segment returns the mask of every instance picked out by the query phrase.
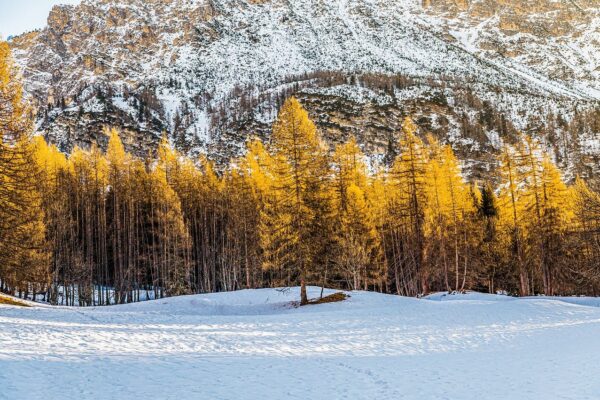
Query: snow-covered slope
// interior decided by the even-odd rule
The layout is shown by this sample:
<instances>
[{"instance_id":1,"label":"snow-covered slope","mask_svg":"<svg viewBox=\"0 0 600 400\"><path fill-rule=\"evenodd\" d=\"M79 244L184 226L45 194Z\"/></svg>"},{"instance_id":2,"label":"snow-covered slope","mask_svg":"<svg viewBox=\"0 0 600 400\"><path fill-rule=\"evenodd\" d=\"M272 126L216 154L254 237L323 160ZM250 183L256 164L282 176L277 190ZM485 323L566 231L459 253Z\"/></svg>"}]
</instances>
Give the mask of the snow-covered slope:
<instances>
[{"instance_id":1,"label":"snow-covered slope","mask_svg":"<svg viewBox=\"0 0 600 400\"><path fill-rule=\"evenodd\" d=\"M39 129L67 152L75 145L105 144L102 125L123 126L126 145L144 155L165 129L178 146L186 150L204 150L224 160L239 153L248 134L266 135L283 96L297 93L328 138L356 135L371 154L382 154L404 114L413 114L425 130L440 126L440 136L459 148L484 154L507 135L498 127L485 127L479 136L466 133L482 121L481 106L465 105L465 97L476 99L475 103L485 103L515 125L515 129L535 131L542 137L569 136L568 129L553 123L558 115L565 123L599 105L600 89L598 85L600 8L592 2L581 3L586 13L580 17L577 7L552 0L536 0L536 7L515 7L502 0L445 1L391 0L84 0L80 6L56 7L49 16L47 28L12 40L18 61L24 68L26 87L40 105ZM591 140L594 144L600 134L589 122L566 144L548 143L564 160L565 169L576 163L572 154ZM535 27L544 21L562 22L570 25L562 30L547 22L547 34L535 36ZM460 12L436 3L471 4ZM356 115L332 115L336 111L351 108ZM531 12L531 21L512 11ZM402 77L403 84L394 84L392 78ZM373 121L371 111L383 116ZM360 77L369 73L371 84ZM379 76L379 86L372 81Z\"/></svg>"},{"instance_id":2,"label":"snow-covered slope","mask_svg":"<svg viewBox=\"0 0 600 400\"><path fill-rule=\"evenodd\" d=\"M523 71L523 65L545 76L568 83L597 98L600 93L600 53L597 49L600 45L600 5L597 0L467 0L424 0L432 16L442 15L437 26L440 31L456 39L458 45L480 56L506 64L517 71Z\"/></svg>"},{"instance_id":3,"label":"snow-covered slope","mask_svg":"<svg viewBox=\"0 0 600 400\"><path fill-rule=\"evenodd\" d=\"M298 290L282 291L267 289L260 290L190 296L105 308L81 309L39 306L34 308L0 307L0 399L31 398L143 398L178 399L198 398L221 399L343 399L473 399L492 398L515 399L596 399L599 393L600 311L598 300L589 298L523 299L477 294L458 296L433 295L425 300L354 291L346 302L296 308L290 303L298 298ZM309 295L318 296L319 288L310 288Z\"/></svg>"}]
</instances>

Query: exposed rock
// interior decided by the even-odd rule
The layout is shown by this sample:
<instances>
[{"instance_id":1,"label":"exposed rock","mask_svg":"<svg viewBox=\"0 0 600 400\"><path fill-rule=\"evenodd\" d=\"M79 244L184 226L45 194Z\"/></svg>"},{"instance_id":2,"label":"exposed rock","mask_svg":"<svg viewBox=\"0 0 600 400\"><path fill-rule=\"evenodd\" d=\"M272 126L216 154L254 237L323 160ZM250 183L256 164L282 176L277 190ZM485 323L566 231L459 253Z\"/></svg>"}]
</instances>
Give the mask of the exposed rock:
<instances>
[{"instance_id":1,"label":"exposed rock","mask_svg":"<svg viewBox=\"0 0 600 400\"><path fill-rule=\"evenodd\" d=\"M491 154L505 141L513 141L518 129L540 136L569 176L597 174L600 140L597 120L600 91L600 7L595 0L560 1L542 0L417 0L395 1L335 0L84 0L80 6L57 6L51 11L46 29L14 38L11 43L19 63L23 66L27 91L38 105L38 129L66 152L76 146L105 145L104 126L116 125L127 131L127 147L141 155L148 154L165 131L177 146L193 154L203 150L221 163L242 152L245 139L254 134L267 138L278 107L285 96L297 94L332 145L354 134L369 154L383 159L396 138L399 123L405 115L413 115L424 132L430 132L456 147L473 177L490 166Z\"/></svg>"}]
</instances>

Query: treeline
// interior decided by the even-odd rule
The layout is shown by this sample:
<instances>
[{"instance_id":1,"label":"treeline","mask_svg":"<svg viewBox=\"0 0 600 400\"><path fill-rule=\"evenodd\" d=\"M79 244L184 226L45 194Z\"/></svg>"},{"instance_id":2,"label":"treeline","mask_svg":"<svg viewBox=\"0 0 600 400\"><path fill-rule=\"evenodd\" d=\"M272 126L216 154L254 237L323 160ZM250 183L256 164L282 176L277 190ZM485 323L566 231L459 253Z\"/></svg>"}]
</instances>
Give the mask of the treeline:
<instances>
[{"instance_id":1,"label":"treeline","mask_svg":"<svg viewBox=\"0 0 600 400\"><path fill-rule=\"evenodd\" d=\"M8 47L0 46L0 183L0 290L21 296L74 305L103 305L185 294L253 288L315 284L348 289L370 290L414 296L434 291L459 291L468 289L524 295L539 294L597 294L600 286L600 195L590 190L582 180L568 187L553 162L536 140L524 135L516 145L505 145L498 157L498 168L487 182L466 182L451 147L442 145L429 134L424 142L410 117L404 121L395 161L388 167L369 162L354 139L330 151L299 102L290 97L281 108L269 142L250 140L244 157L232 161L226 170L218 174L206 157L195 161L175 151L166 139L161 142L156 157L136 158L126 152L116 130L110 131L107 151L76 149L68 157L39 137L31 139L33 117L25 102ZM306 290L302 290L301 302L306 303Z\"/></svg>"}]
</instances>

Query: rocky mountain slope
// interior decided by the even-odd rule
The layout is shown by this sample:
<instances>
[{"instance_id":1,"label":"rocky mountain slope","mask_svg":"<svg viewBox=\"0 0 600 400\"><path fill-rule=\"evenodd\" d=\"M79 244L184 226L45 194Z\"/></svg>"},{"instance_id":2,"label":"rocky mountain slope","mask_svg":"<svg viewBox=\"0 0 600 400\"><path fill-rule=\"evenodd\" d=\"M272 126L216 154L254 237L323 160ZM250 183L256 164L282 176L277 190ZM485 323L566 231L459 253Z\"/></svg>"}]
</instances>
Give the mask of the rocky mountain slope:
<instances>
[{"instance_id":1,"label":"rocky mountain slope","mask_svg":"<svg viewBox=\"0 0 600 400\"><path fill-rule=\"evenodd\" d=\"M221 162L241 152L249 135L267 136L278 107L286 96L294 94L304 103L326 137L334 144L354 134L371 156L390 159L400 120L406 115L413 115L423 129L454 145L471 173L490 168L490 155L505 141L513 141L518 129L538 135L555 154L558 162L570 174L597 175L600 156L600 5L597 0L423 0L110 0L84 0L80 6L56 6L48 17L48 27L11 40L18 62L23 66L27 90L38 105L39 130L67 152L75 145L105 144L104 125L122 126L129 149L145 155L165 131L177 146L192 153L204 151Z\"/></svg>"}]
</instances>

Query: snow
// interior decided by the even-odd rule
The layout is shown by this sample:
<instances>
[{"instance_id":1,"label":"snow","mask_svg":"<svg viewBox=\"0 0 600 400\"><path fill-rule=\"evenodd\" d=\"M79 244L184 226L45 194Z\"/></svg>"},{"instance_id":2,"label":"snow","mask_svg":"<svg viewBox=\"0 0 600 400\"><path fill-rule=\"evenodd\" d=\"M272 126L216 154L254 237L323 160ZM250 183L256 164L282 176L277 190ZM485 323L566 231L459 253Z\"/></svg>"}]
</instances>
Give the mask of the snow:
<instances>
[{"instance_id":1,"label":"snow","mask_svg":"<svg viewBox=\"0 0 600 400\"><path fill-rule=\"evenodd\" d=\"M192 102L198 93L211 93L214 108L229 100L235 87L257 87L266 90L275 88L289 77L317 71L375 72L425 78L456 77L477 83L477 94L482 97L493 87L501 87L511 93L509 101L522 110L530 110L530 104L522 104L520 91L539 96L543 103L581 99L594 100L599 99L597 33L600 28L600 16L591 16L589 27L581 27L564 44L548 39L548 43L537 43L531 35L520 34L512 37L497 29L498 17L475 23L465 15L455 19L432 15L424 11L419 0L389 2L370 0L339 0L331 2L312 0L249 2L238 0L216 0L209 3L215 14L206 21L195 16L208 6L204 1L145 2L141 0L108 0L104 2L85 0L82 6L72 9L72 18L94 25L107 39L78 32L77 52L58 53L46 44L39 44L28 50L16 49L15 57L26 70L26 86L29 92L48 92L49 86L67 97L96 82L127 83L132 93L143 87L156 85L157 95L165 112L165 123L170 126L177 110L183 102L188 102L194 115L207 111L206 104L196 107ZM526 56L521 59L499 57L482 50L483 43L494 38L509 47L513 41L525 40L523 53L545 60L547 53L553 54L550 61L539 66ZM565 66L576 79L562 81L549 77L558 57L580 61ZM83 53L106 61L102 73L90 72L80 60ZM138 45L139 37L145 28L151 29L157 36L145 51L130 51ZM54 75L36 66L39 59L52 61L63 74ZM127 10L127 18L109 23L108 11ZM458 41L459 46L442 38L445 30ZM181 84L177 89L164 87L171 79ZM345 87L343 93L362 98L359 88L355 95Z\"/></svg>"},{"instance_id":2,"label":"snow","mask_svg":"<svg viewBox=\"0 0 600 400\"><path fill-rule=\"evenodd\" d=\"M548 132L567 137L564 127L545 129L539 125L558 116L566 122L597 107L600 94L598 35L600 27L600 10L590 7L588 17L574 15L572 32L566 36L536 35L525 26L522 32L501 29L504 13L510 11L510 5L489 18L466 12L455 15L424 7L421 0L388 1L374 0L281 0L259 1L237 0L177 0L163 1L125 0L84 0L81 6L67 9L73 24L59 40L50 28L13 40L15 58L24 71L26 92L43 106L63 98L75 100L72 110L58 107L38 115L37 129L66 152L75 144L88 143L87 127L105 119L140 131L148 140L134 147L145 147L166 133L171 137L185 138L193 158L204 152L219 164L244 153L248 133L267 138L283 95L313 96L322 107L315 120L325 130L331 122L345 134L354 133L373 159L383 158L388 146L388 128L395 129L394 117L384 113L388 107L414 113L415 119L444 117L436 133L444 134L443 142L452 145L459 154L476 151L475 160L464 160L467 176L474 174L468 169L477 163L478 168L494 168L481 154L502 148L502 135L485 127L488 141L482 136L470 137L463 127L463 114L475 124L481 110L465 101L466 90L510 121L516 130L533 134L542 140L570 179L577 175L583 156L585 166L596 172L598 132L577 132L579 146L544 139ZM362 73L411 78L407 88L390 91L346 83L334 87L314 75L326 72L361 78ZM99 89L117 95L109 101L119 112L92 98ZM342 103L366 114L333 116ZM539 18L552 22L555 16L534 9L530 29ZM141 98L151 118L136 125ZM451 107L438 109L431 103L443 96ZM374 123L369 110L380 112L382 118ZM473 0L471 8L481 8L483 0ZM87 115L79 120L78 105ZM428 103L420 116L420 103Z\"/></svg>"},{"instance_id":3,"label":"snow","mask_svg":"<svg viewBox=\"0 0 600 400\"><path fill-rule=\"evenodd\" d=\"M365 104L369 102L373 102L381 106L393 103L392 96L381 94L367 88L363 88L357 85L351 85L346 84L325 88L308 88L303 90L302 93L309 94L319 94L325 96L333 96L345 98L357 104Z\"/></svg>"},{"instance_id":4,"label":"snow","mask_svg":"<svg viewBox=\"0 0 600 400\"><path fill-rule=\"evenodd\" d=\"M213 399L471 399L492 398L515 399L597 399L600 392L598 355L600 351L600 301L592 298L515 298L474 293L463 295L436 294L423 299L417 299L363 292L350 292L351 298L344 302L297 308L291 303L298 298L298 288L287 291L270 289L190 296L112 307L83 309L40 305L30 308L0 306L0 399L33 398L139 398L174 399L200 398ZM309 288L309 296L317 297L321 289Z\"/></svg>"}]
</instances>

